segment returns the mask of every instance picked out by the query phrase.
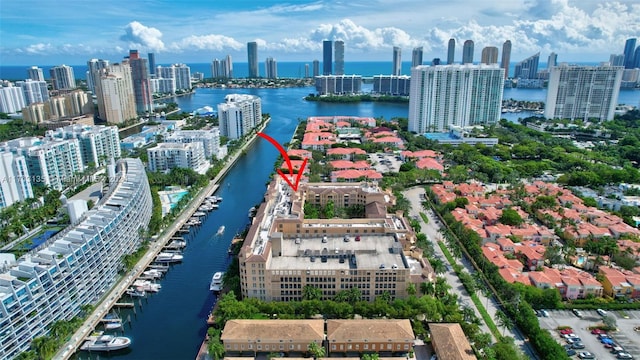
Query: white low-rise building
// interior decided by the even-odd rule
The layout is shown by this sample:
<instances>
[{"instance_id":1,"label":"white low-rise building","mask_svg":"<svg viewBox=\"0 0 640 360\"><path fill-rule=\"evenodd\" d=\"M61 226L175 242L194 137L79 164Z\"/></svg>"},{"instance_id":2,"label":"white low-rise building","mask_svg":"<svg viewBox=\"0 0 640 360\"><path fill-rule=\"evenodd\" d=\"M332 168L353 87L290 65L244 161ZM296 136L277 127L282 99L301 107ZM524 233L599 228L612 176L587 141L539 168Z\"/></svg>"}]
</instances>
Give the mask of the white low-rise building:
<instances>
[{"instance_id":1,"label":"white low-rise building","mask_svg":"<svg viewBox=\"0 0 640 360\"><path fill-rule=\"evenodd\" d=\"M197 142L202 143L206 159L210 160L214 158L219 159L223 158L227 150L221 151L220 140L220 133L219 128L215 127L207 130L177 130L167 134L164 138L164 141L170 143L192 143ZM224 154L222 157L219 155Z\"/></svg>"},{"instance_id":2,"label":"white low-rise building","mask_svg":"<svg viewBox=\"0 0 640 360\"><path fill-rule=\"evenodd\" d=\"M205 174L211 164L206 159L203 145L199 142L191 143L160 143L156 146L147 150L148 158L148 167L150 171L157 172L167 172L175 168L186 168L191 169L201 174Z\"/></svg>"}]
</instances>

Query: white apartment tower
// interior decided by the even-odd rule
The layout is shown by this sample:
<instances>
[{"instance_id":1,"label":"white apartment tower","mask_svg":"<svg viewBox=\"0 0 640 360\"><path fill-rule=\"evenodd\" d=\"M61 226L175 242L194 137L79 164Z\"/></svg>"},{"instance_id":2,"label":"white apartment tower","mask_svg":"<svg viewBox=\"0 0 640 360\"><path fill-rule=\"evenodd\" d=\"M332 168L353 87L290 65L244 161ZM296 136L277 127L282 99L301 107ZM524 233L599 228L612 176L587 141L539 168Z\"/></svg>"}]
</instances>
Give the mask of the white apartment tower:
<instances>
[{"instance_id":1,"label":"white apartment tower","mask_svg":"<svg viewBox=\"0 0 640 360\"><path fill-rule=\"evenodd\" d=\"M130 65L128 63L110 65L105 69L100 70L99 82L96 85L96 93L99 113L99 117L109 123L114 124L120 123L137 117L134 92Z\"/></svg>"},{"instance_id":2,"label":"white apartment tower","mask_svg":"<svg viewBox=\"0 0 640 360\"><path fill-rule=\"evenodd\" d=\"M26 162L24 156L17 155L10 152L0 152L0 209L10 206L16 202L23 201L34 196L33 194Z\"/></svg>"},{"instance_id":3,"label":"white apartment tower","mask_svg":"<svg viewBox=\"0 0 640 360\"><path fill-rule=\"evenodd\" d=\"M219 128L214 127L208 130L177 130L170 133L164 137L164 141L168 143L188 143L197 142L202 143L204 151L205 158L209 160L214 158L221 159L220 152L220 133Z\"/></svg>"},{"instance_id":4,"label":"white apartment tower","mask_svg":"<svg viewBox=\"0 0 640 360\"><path fill-rule=\"evenodd\" d=\"M418 133L448 131L450 125L462 126L481 125L496 123L500 119L503 90L504 69L495 64L489 65L483 64L477 65L467 64L461 65L455 64L443 66L420 66L413 68L410 85L409 118L408 130Z\"/></svg>"},{"instance_id":5,"label":"white apartment tower","mask_svg":"<svg viewBox=\"0 0 640 360\"><path fill-rule=\"evenodd\" d=\"M101 59L92 59L87 62L88 71L87 69L86 76L87 86L90 91L95 95L95 87L99 80L100 73L99 72L100 70L105 69L109 66L109 61Z\"/></svg>"},{"instance_id":6,"label":"white apartment tower","mask_svg":"<svg viewBox=\"0 0 640 360\"><path fill-rule=\"evenodd\" d=\"M612 120L617 103L624 68L620 66L611 66L607 63L597 66L579 66L562 63L560 65L552 68L550 74L544 116L549 119L581 119L585 121L595 118L599 121Z\"/></svg>"},{"instance_id":7,"label":"white apartment tower","mask_svg":"<svg viewBox=\"0 0 640 360\"><path fill-rule=\"evenodd\" d=\"M27 105L24 98L24 93L20 87L16 87L11 84L7 85L9 86L0 87L0 112L9 113L9 114L18 112Z\"/></svg>"},{"instance_id":8,"label":"white apartment tower","mask_svg":"<svg viewBox=\"0 0 640 360\"><path fill-rule=\"evenodd\" d=\"M29 80L30 79L36 81L45 81L42 68L40 68L36 66L31 66L27 71Z\"/></svg>"},{"instance_id":9,"label":"white apartment tower","mask_svg":"<svg viewBox=\"0 0 640 360\"><path fill-rule=\"evenodd\" d=\"M225 97L225 103L218 104L218 113L221 135L226 136L231 139L236 139L241 137L248 133L262 121L261 100L258 96L242 94L230 94Z\"/></svg>"},{"instance_id":10,"label":"white apartment tower","mask_svg":"<svg viewBox=\"0 0 640 360\"><path fill-rule=\"evenodd\" d=\"M186 168L191 169L201 174L205 174L210 165L205 156L203 144L199 142L194 142L190 143L159 143L154 147L147 150L149 170L153 172L167 172L175 168Z\"/></svg>"},{"instance_id":11,"label":"white apartment tower","mask_svg":"<svg viewBox=\"0 0 640 360\"><path fill-rule=\"evenodd\" d=\"M24 81L20 81L16 82L16 86L18 86L22 89L25 101L27 105L34 103L40 103L49 100L49 96L47 84L45 81L36 81L31 79L27 79Z\"/></svg>"},{"instance_id":12,"label":"white apartment tower","mask_svg":"<svg viewBox=\"0 0 640 360\"><path fill-rule=\"evenodd\" d=\"M55 120L67 117L75 117L93 113L94 108L92 102L86 92L79 90L75 90L62 95L51 97L47 101L39 103L33 103L22 109L22 113L24 120L36 124L51 120Z\"/></svg>"},{"instance_id":13,"label":"white apartment tower","mask_svg":"<svg viewBox=\"0 0 640 360\"><path fill-rule=\"evenodd\" d=\"M191 76L190 67L184 64L174 64L167 67L158 66L156 69L156 76L158 80L159 92L166 93L175 93L176 90L191 90ZM169 88L173 84L173 89Z\"/></svg>"},{"instance_id":14,"label":"white apartment tower","mask_svg":"<svg viewBox=\"0 0 640 360\"><path fill-rule=\"evenodd\" d=\"M76 87L74 72L73 68L69 66L63 64L63 65L52 67L50 70L50 75L53 82L53 90L65 90L77 88Z\"/></svg>"},{"instance_id":15,"label":"white apartment tower","mask_svg":"<svg viewBox=\"0 0 640 360\"><path fill-rule=\"evenodd\" d=\"M272 57L268 57L265 62L265 68L266 78L271 79L275 79L278 77L277 72L277 61Z\"/></svg>"},{"instance_id":16,"label":"white apartment tower","mask_svg":"<svg viewBox=\"0 0 640 360\"><path fill-rule=\"evenodd\" d=\"M79 143L82 160L85 166L92 164L97 167L107 165L111 158L116 159L120 158L121 152L119 136L117 127L99 125L95 126L83 125L71 125L46 132L46 136L50 139L77 139Z\"/></svg>"}]
</instances>

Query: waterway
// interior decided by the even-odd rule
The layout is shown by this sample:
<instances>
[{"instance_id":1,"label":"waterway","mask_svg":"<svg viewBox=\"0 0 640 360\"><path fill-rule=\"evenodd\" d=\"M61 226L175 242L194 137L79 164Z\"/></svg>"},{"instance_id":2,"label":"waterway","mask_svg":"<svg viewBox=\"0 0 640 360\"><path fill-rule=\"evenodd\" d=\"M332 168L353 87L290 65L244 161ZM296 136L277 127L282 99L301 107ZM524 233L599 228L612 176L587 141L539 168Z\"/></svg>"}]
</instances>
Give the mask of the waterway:
<instances>
[{"instance_id":1,"label":"waterway","mask_svg":"<svg viewBox=\"0 0 640 360\"><path fill-rule=\"evenodd\" d=\"M242 156L224 179L216 195L224 197L220 207L208 216L198 231L186 236L188 244L184 252L183 263L174 265L162 281L162 290L141 301L142 305L137 305L135 313L128 311L122 313L125 318L130 316L132 322L124 327L124 335L132 337L132 345L127 351L106 355L101 353L100 358L136 359L194 359L206 332L206 318L215 301L215 296L208 290L212 275L218 271L224 271L232 260L226 253L234 234L244 228L249 222L247 215L249 208L262 201L268 180L278 153L274 146L259 138L246 155ZM316 115L328 116L339 115L382 117L386 119L408 116L408 104L377 103L341 104L306 102L302 98L312 92L313 88L288 88L284 89L198 89L196 94L174 98L183 111L191 111L207 105L214 107L224 100L224 96L231 93L246 93L260 96L262 100L262 111L271 115L272 119L264 132L282 143L289 141L300 119ZM526 98L510 96L510 90L505 90L505 98L512 97L519 100L544 100L544 91L525 91L517 90L519 94L528 94ZM97 359L96 355L82 352L76 358L86 359L90 358ZM227 228L224 235L216 237L217 229L223 225ZM634 102L638 102L638 91ZM504 114L509 115L522 116L518 114Z\"/></svg>"}]
</instances>

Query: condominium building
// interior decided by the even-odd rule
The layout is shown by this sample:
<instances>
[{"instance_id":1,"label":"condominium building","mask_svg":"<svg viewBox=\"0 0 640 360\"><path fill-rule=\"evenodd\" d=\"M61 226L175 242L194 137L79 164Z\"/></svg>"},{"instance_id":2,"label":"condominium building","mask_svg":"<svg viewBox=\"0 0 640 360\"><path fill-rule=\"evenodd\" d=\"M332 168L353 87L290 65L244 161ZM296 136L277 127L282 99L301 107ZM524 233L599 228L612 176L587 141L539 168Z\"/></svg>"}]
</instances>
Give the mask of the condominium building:
<instances>
[{"instance_id":1,"label":"condominium building","mask_svg":"<svg viewBox=\"0 0 640 360\"><path fill-rule=\"evenodd\" d=\"M258 96L243 94L230 94L225 97L225 102L218 105L218 115L221 135L226 136L231 139L237 139L247 134L253 129L262 121L261 100Z\"/></svg>"},{"instance_id":2,"label":"condominium building","mask_svg":"<svg viewBox=\"0 0 640 360\"><path fill-rule=\"evenodd\" d=\"M0 112L2 112L11 114L16 113L24 108L26 104L24 97L24 93L20 87L12 86L14 85L8 82L7 86L0 87Z\"/></svg>"},{"instance_id":3,"label":"condominium building","mask_svg":"<svg viewBox=\"0 0 640 360\"><path fill-rule=\"evenodd\" d=\"M399 96L408 96L410 92L410 76L404 75L397 76L395 75L377 75L373 77L373 92L379 94Z\"/></svg>"},{"instance_id":4,"label":"condominium building","mask_svg":"<svg viewBox=\"0 0 640 360\"><path fill-rule=\"evenodd\" d=\"M73 68L69 66L63 64L63 65L52 67L50 70L50 76L52 80L54 90L64 90L75 89L76 87L75 77Z\"/></svg>"},{"instance_id":5,"label":"condominium building","mask_svg":"<svg viewBox=\"0 0 640 360\"><path fill-rule=\"evenodd\" d=\"M482 49L481 58L481 63L486 64L496 64L498 59L498 48L493 46L488 46L490 47L485 47Z\"/></svg>"},{"instance_id":6,"label":"condominium building","mask_svg":"<svg viewBox=\"0 0 640 360\"><path fill-rule=\"evenodd\" d=\"M270 183L239 255L241 291L244 298L249 297L270 301L294 301L302 299L302 291L307 285L315 287L321 291L321 300L331 299L340 291L358 287L364 300L372 301L378 296L388 293L392 298L406 298L409 285L433 280L433 273L428 262L410 246L416 237L408 223L400 214L387 214L387 207L395 203L395 199L391 193L366 183L309 183L300 185L300 189L295 192L279 177ZM364 207L365 217L356 219L306 219L304 211L307 202L311 206Z\"/></svg>"},{"instance_id":7,"label":"condominium building","mask_svg":"<svg viewBox=\"0 0 640 360\"><path fill-rule=\"evenodd\" d=\"M332 41L330 40L324 40L323 43L323 75L330 75L333 73L332 70Z\"/></svg>"},{"instance_id":8,"label":"condominium building","mask_svg":"<svg viewBox=\"0 0 640 360\"><path fill-rule=\"evenodd\" d=\"M402 69L401 52L401 48L397 47L393 47L393 52L392 71L391 75L395 75L397 76L401 75Z\"/></svg>"},{"instance_id":9,"label":"condominium building","mask_svg":"<svg viewBox=\"0 0 640 360\"><path fill-rule=\"evenodd\" d=\"M455 39L451 38L448 42L447 60L447 64L450 65L454 63L455 59Z\"/></svg>"},{"instance_id":10,"label":"condominium building","mask_svg":"<svg viewBox=\"0 0 640 360\"><path fill-rule=\"evenodd\" d=\"M473 64L474 52L474 42L471 40L466 40L463 45L462 65L463 64Z\"/></svg>"},{"instance_id":11,"label":"condominium building","mask_svg":"<svg viewBox=\"0 0 640 360\"><path fill-rule=\"evenodd\" d=\"M75 118L83 115L92 114L94 110L94 106L87 93L81 90L76 90L57 96L52 97L44 102L33 103L22 109L23 120L37 124L53 120L68 119Z\"/></svg>"},{"instance_id":12,"label":"condominium building","mask_svg":"<svg viewBox=\"0 0 640 360\"><path fill-rule=\"evenodd\" d=\"M133 86L133 92L135 96L135 108L138 113L143 113L152 110L153 100L150 83L150 77L148 63L147 59L141 58L139 55L138 50L129 50L129 56L122 62L130 64L131 71L131 79Z\"/></svg>"},{"instance_id":13,"label":"condominium building","mask_svg":"<svg viewBox=\"0 0 640 360\"><path fill-rule=\"evenodd\" d=\"M16 155L10 152L0 152L0 209L10 206L16 202L23 201L34 196L31 185L28 170L24 156Z\"/></svg>"},{"instance_id":14,"label":"condominium building","mask_svg":"<svg viewBox=\"0 0 640 360\"><path fill-rule=\"evenodd\" d=\"M312 62L313 68L313 76L315 79L315 77L320 75L320 64L319 60L313 60L313 64Z\"/></svg>"},{"instance_id":15,"label":"condominium building","mask_svg":"<svg viewBox=\"0 0 640 360\"><path fill-rule=\"evenodd\" d=\"M32 186L48 186L53 189L60 190L64 189L68 181L72 180L74 175L84 170L79 141L76 139L56 139L50 140L30 137L11 140L0 144L0 151L9 151L19 156L24 156Z\"/></svg>"},{"instance_id":16,"label":"condominium building","mask_svg":"<svg viewBox=\"0 0 640 360\"><path fill-rule=\"evenodd\" d=\"M441 66L418 66L412 70L410 95L409 100L409 130L418 133L447 131L452 124L463 127L475 125L483 125L496 123L500 119L503 90L504 71L497 64L489 65L482 64L478 65L467 64L463 65L454 64Z\"/></svg>"},{"instance_id":17,"label":"condominium building","mask_svg":"<svg viewBox=\"0 0 640 360\"><path fill-rule=\"evenodd\" d=\"M316 92L321 95L334 94L353 94L360 93L362 88L362 76L358 75L323 75L315 77L315 84Z\"/></svg>"},{"instance_id":18,"label":"condominium building","mask_svg":"<svg viewBox=\"0 0 640 360\"><path fill-rule=\"evenodd\" d=\"M35 81L45 81L43 73L43 69L36 66L32 66L27 70L28 78Z\"/></svg>"},{"instance_id":19,"label":"condominium building","mask_svg":"<svg viewBox=\"0 0 640 360\"><path fill-rule=\"evenodd\" d=\"M412 54L412 68L423 64L423 47L417 47L413 49Z\"/></svg>"},{"instance_id":20,"label":"condominium building","mask_svg":"<svg viewBox=\"0 0 640 360\"><path fill-rule=\"evenodd\" d=\"M617 102L624 68L620 66L610 66L607 62L599 66L579 66L563 63L551 69L544 114L545 118L576 119L588 120L595 119L601 121L613 119Z\"/></svg>"},{"instance_id":21,"label":"condominium building","mask_svg":"<svg viewBox=\"0 0 640 360\"><path fill-rule=\"evenodd\" d=\"M626 40L624 50L624 66L627 70L628 69L634 68L635 64L636 43L637 39L635 38L630 38Z\"/></svg>"},{"instance_id":22,"label":"condominium building","mask_svg":"<svg viewBox=\"0 0 640 360\"><path fill-rule=\"evenodd\" d=\"M155 78L150 80L150 84L152 93L167 94L174 94L176 91L176 78Z\"/></svg>"},{"instance_id":23,"label":"condominium building","mask_svg":"<svg viewBox=\"0 0 640 360\"><path fill-rule=\"evenodd\" d=\"M510 40L506 40L503 44L502 50L502 54L500 66L501 68L505 69L505 79L509 78L510 65L510 61L512 45Z\"/></svg>"},{"instance_id":24,"label":"condominium building","mask_svg":"<svg viewBox=\"0 0 640 360\"><path fill-rule=\"evenodd\" d=\"M58 139L77 139L79 143L82 160L85 167L92 165L97 167L107 165L111 158L116 159L121 157L121 152L119 134L117 127L113 126L96 125L92 126L82 125L73 125L47 131L46 138L53 140Z\"/></svg>"},{"instance_id":25,"label":"condominium building","mask_svg":"<svg viewBox=\"0 0 640 360\"><path fill-rule=\"evenodd\" d=\"M514 78L527 79L537 79L539 59L540 54L539 52L516 64L514 72Z\"/></svg>"},{"instance_id":26,"label":"condominium building","mask_svg":"<svg viewBox=\"0 0 640 360\"><path fill-rule=\"evenodd\" d=\"M611 54L610 57L609 62L611 66L624 66L624 61L625 55L623 54Z\"/></svg>"},{"instance_id":27,"label":"condominium building","mask_svg":"<svg viewBox=\"0 0 640 360\"><path fill-rule=\"evenodd\" d=\"M105 69L109 66L109 61L101 59L90 59L87 63L87 67L88 69L86 73L86 80L88 89L95 95L95 87L99 80L100 74L100 70Z\"/></svg>"},{"instance_id":28,"label":"condominium building","mask_svg":"<svg viewBox=\"0 0 640 360\"><path fill-rule=\"evenodd\" d=\"M203 145L204 155L207 160L216 159L222 159L226 154L226 147L221 148L220 143L220 129L215 127L207 130L178 130L168 133L164 138L164 142L173 143L187 143L198 142Z\"/></svg>"},{"instance_id":29,"label":"condominium building","mask_svg":"<svg viewBox=\"0 0 640 360\"><path fill-rule=\"evenodd\" d=\"M95 87L99 114L99 118L111 124L117 124L137 117L136 108L136 100L131 72L131 67L126 63L109 65L106 69L100 70L99 82L97 82Z\"/></svg>"},{"instance_id":30,"label":"condominium building","mask_svg":"<svg viewBox=\"0 0 640 360\"><path fill-rule=\"evenodd\" d=\"M170 66L158 66L156 69L156 78L162 93L175 93L176 90L191 90L191 74L190 67L184 64L173 64Z\"/></svg>"},{"instance_id":31,"label":"condominium building","mask_svg":"<svg viewBox=\"0 0 640 360\"><path fill-rule=\"evenodd\" d=\"M265 62L265 70L266 78L270 79L274 79L278 78L277 71L277 61L272 57L268 57Z\"/></svg>"},{"instance_id":32,"label":"condominium building","mask_svg":"<svg viewBox=\"0 0 640 360\"><path fill-rule=\"evenodd\" d=\"M248 62L248 78L259 78L258 55L258 47L257 42L247 42Z\"/></svg>"},{"instance_id":33,"label":"condominium building","mask_svg":"<svg viewBox=\"0 0 640 360\"><path fill-rule=\"evenodd\" d=\"M334 42L335 68L335 74L337 75L341 75L345 74L344 45L344 41L340 40L338 40Z\"/></svg>"},{"instance_id":34,"label":"condominium building","mask_svg":"<svg viewBox=\"0 0 640 360\"><path fill-rule=\"evenodd\" d=\"M49 99L49 94L47 84L45 81L37 81L29 79L23 81L17 81L15 85L22 89L25 101L27 105L34 103L44 102Z\"/></svg>"},{"instance_id":35,"label":"condominium building","mask_svg":"<svg viewBox=\"0 0 640 360\"><path fill-rule=\"evenodd\" d=\"M0 358L10 359L29 349L31 340L48 334L47 327L59 320L69 320L79 315L84 305L95 305L102 295L115 284L123 267L122 257L133 252L141 242L141 233L147 228L151 215L152 203L150 190L144 167L139 159L125 159L118 162L116 176L109 183L109 190L93 208L87 212L77 225L68 227L45 243L36 247L0 274Z\"/></svg>"},{"instance_id":36,"label":"condominium building","mask_svg":"<svg viewBox=\"0 0 640 360\"><path fill-rule=\"evenodd\" d=\"M225 59L220 60L215 58L212 62L212 77L215 79L225 79L233 78L233 68L232 59L230 55L226 55Z\"/></svg>"},{"instance_id":37,"label":"condominium building","mask_svg":"<svg viewBox=\"0 0 640 360\"><path fill-rule=\"evenodd\" d=\"M157 172L168 172L172 169L177 168L184 168L191 169L201 174L205 174L210 165L205 156L203 144L199 142L191 143L158 143L155 147L147 149L148 161L148 167L150 171Z\"/></svg>"},{"instance_id":38,"label":"condominium building","mask_svg":"<svg viewBox=\"0 0 640 360\"><path fill-rule=\"evenodd\" d=\"M192 86L191 85L191 71L190 67L185 64L175 64L171 66L175 68L176 90L191 90Z\"/></svg>"}]
</instances>

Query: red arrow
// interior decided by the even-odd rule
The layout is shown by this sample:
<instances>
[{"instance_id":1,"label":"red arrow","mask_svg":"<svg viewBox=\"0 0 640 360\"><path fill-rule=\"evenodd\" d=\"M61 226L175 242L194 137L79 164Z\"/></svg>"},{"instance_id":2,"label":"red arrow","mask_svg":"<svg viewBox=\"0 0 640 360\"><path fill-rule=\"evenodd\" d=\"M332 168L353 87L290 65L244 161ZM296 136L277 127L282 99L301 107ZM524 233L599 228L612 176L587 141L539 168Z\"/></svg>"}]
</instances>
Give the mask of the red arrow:
<instances>
[{"instance_id":1,"label":"red arrow","mask_svg":"<svg viewBox=\"0 0 640 360\"><path fill-rule=\"evenodd\" d=\"M303 172L309 158L305 158L296 176L294 184L288 177L294 175L294 170L290 159L286 151L276 140L269 136L261 132L258 132L257 135L265 139L275 146L283 157L287 165L289 170L289 174L284 174L281 169L277 169L278 174L289 184L294 191L297 191Z\"/></svg>"}]
</instances>

